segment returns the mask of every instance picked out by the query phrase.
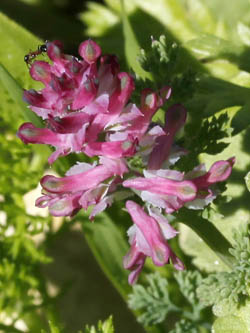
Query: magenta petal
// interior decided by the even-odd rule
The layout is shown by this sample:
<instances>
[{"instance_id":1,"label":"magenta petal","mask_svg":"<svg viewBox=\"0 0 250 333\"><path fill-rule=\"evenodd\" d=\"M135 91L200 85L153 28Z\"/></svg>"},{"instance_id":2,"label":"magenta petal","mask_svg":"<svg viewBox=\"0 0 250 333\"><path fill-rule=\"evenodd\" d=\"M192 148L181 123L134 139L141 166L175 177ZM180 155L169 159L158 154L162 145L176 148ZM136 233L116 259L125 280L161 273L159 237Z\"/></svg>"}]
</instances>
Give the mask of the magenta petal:
<instances>
[{"instance_id":1,"label":"magenta petal","mask_svg":"<svg viewBox=\"0 0 250 333\"><path fill-rule=\"evenodd\" d=\"M56 40L52 42L49 42L46 44L47 48L47 53L50 59L54 61L55 61L61 58L63 49L63 46L61 42L57 40Z\"/></svg>"},{"instance_id":2,"label":"magenta petal","mask_svg":"<svg viewBox=\"0 0 250 333\"><path fill-rule=\"evenodd\" d=\"M114 175L118 175L121 177L122 177L124 173L128 172L128 169L125 160L121 159L114 159L103 156L101 156L100 159L100 163L104 165L106 165L104 166L110 170L108 171L112 171Z\"/></svg>"},{"instance_id":3,"label":"magenta petal","mask_svg":"<svg viewBox=\"0 0 250 333\"><path fill-rule=\"evenodd\" d=\"M158 99L157 94L150 89L148 87L141 92L141 107L144 111L149 112L149 111L154 112L158 107Z\"/></svg>"},{"instance_id":4,"label":"magenta petal","mask_svg":"<svg viewBox=\"0 0 250 333\"><path fill-rule=\"evenodd\" d=\"M131 126L127 128L127 133L140 140L143 136L147 130L151 121L152 118L158 107L158 99L156 93L155 93L150 89L144 89L141 94L141 108L140 110L142 114L141 118L139 115L133 122L132 120Z\"/></svg>"},{"instance_id":5,"label":"magenta petal","mask_svg":"<svg viewBox=\"0 0 250 333\"><path fill-rule=\"evenodd\" d=\"M144 265L146 257L146 255L139 251L136 246L136 243L135 238L131 245L131 247L128 253L124 256L123 260L123 264L124 268L132 271L129 276L128 281L130 285L131 285L135 284L142 269Z\"/></svg>"},{"instance_id":6,"label":"magenta petal","mask_svg":"<svg viewBox=\"0 0 250 333\"><path fill-rule=\"evenodd\" d=\"M73 192L85 190L96 186L102 181L112 176L114 174L105 167L101 165L94 168L90 170L76 175L68 176L61 178L56 177L52 176L44 176L41 180L41 184L44 189L52 193Z\"/></svg>"},{"instance_id":7,"label":"magenta petal","mask_svg":"<svg viewBox=\"0 0 250 333\"><path fill-rule=\"evenodd\" d=\"M92 40L88 40L83 42L82 42L79 47L79 53L86 62L90 64L94 63L99 58L101 54L101 50L100 46L93 41Z\"/></svg>"},{"instance_id":8,"label":"magenta petal","mask_svg":"<svg viewBox=\"0 0 250 333\"><path fill-rule=\"evenodd\" d=\"M115 114L120 114L120 113L130 97L135 87L134 84L133 79L129 74L125 72L120 72L117 77L120 81L120 85L117 85L117 88L110 98L109 109L110 113Z\"/></svg>"},{"instance_id":9,"label":"magenta petal","mask_svg":"<svg viewBox=\"0 0 250 333\"><path fill-rule=\"evenodd\" d=\"M75 110L80 109L92 102L96 96L97 90L97 88L92 79L87 79L82 85L74 99L73 103L72 104L72 110Z\"/></svg>"},{"instance_id":10,"label":"magenta petal","mask_svg":"<svg viewBox=\"0 0 250 333\"><path fill-rule=\"evenodd\" d=\"M24 90L23 96L23 100L27 103L34 106L40 107L44 107L44 103L46 102L46 99L45 99L43 94L39 93L33 89L29 89L31 90Z\"/></svg>"},{"instance_id":11,"label":"magenta petal","mask_svg":"<svg viewBox=\"0 0 250 333\"><path fill-rule=\"evenodd\" d=\"M165 121L166 124L164 128L166 135L161 136L156 139L156 144L152 152L149 157L148 168L152 170L156 170L160 168L165 160L167 159L170 153L174 138L177 131L185 124L187 112L185 108L181 104L177 104L172 106L167 110Z\"/></svg>"},{"instance_id":12,"label":"magenta petal","mask_svg":"<svg viewBox=\"0 0 250 333\"><path fill-rule=\"evenodd\" d=\"M176 104L174 105L173 105L167 110L165 118L165 126L164 128L165 132L176 134L175 133L180 130L181 127L183 127L186 121L187 113L186 109L180 104Z\"/></svg>"},{"instance_id":13,"label":"magenta petal","mask_svg":"<svg viewBox=\"0 0 250 333\"><path fill-rule=\"evenodd\" d=\"M48 144L53 145L55 146L60 145L61 142L56 133L48 129L44 129L35 127L32 123L24 123L19 129L17 135L24 143L31 143Z\"/></svg>"},{"instance_id":14,"label":"magenta petal","mask_svg":"<svg viewBox=\"0 0 250 333\"><path fill-rule=\"evenodd\" d=\"M185 265L183 263L172 251L171 249L171 253L170 256L174 266L177 270L183 270L185 269Z\"/></svg>"},{"instance_id":15,"label":"magenta petal","mask_svg":"<svg viewBox=\"0 0 250 333\"><path fill-rule=\"evenodd\" d=\"M220 182L224 181L230 176L232 169L232 167L235 161L235 159L230 159L226 161L218 161L213 164L208 172L209 176L208 175L207 181L210 183Z\"/></svg>"},{"instance_id":16,"label":"magenta petal","mask_svg":"<svg viewBox=\"0 0 250 333\"><path fill-rule=\"evenodd\" d=\"M158 224L155 219L147 215L143 209L137 204L132 201L126 201L126 207L134 222L140 230L148 244L150 248L151 254L152 259L155 265L160 266L164 265L168 262L169 258L170 250L169 252L168 246L163 237L160 230Z\"/></svg>"},{"instance_id":17,"label":"magenta petal","mask_svg":"<svg viewBox=\"0 0 250 333\"><path fill-rule=\"evenodd\" d=\"M170 97L172 92L172 88L170 86L166 86L160 89L160 97L162 98L163 102L163 103L167 101Z\"/></svg>"},{"instance_id":18,"label":"magenta petal","mask_svg":"<svg viewBox=\"0 0 250 333\"><path fill-rule=\"evenodd\" d=\"M52 199L49 203L48 205L50 213L54 216L71 216L75 214L81 207L78 203L80 197L79 193L74 195L66 195L61 198Z\"/></svg>"},{"instance_id":19,"label":"magenta petal","mask_svg":"<svg viewBox=\"0 0 250 333\"><path fill-rule=\"evenodd\" d=\"M49 202L51 199L51 197L46 195L43 196L38 198L35 203L35 206L40 208L44 208L48 206Z\"/></svg>"},{"instance_id":20,"label":"magenta petal","mask_svg":"<svg viewBox=\"0 0 250 333\"><path fill-rule=\"evenodd\" d=\"M41 61L35 61L32 65L30 69L30 74L31 76L34 80L43 82L44 84L48 84L51 79L51 67L47 62Z\"/></svg>"},{"instance_id":21,"label":"magenta petal","mask_svg":"<svg viewBox=\"0 0 250 333\"><path fill-rule=\"evenodd\" d=\"M117 141L115 142L95 142L87 144L87 145L83 150L85 154L91 157L96 156L104 156L112 158L117 158L124 157L133 156L135 152L135 146L132 142L128 141Z\"/></svg>"},{"instance_id":22,"label":"magenta petal","mask_svg":"<svg viewBox=\"0 0 250 333\"><path fill-rule=\"evenodd\" d=\"M83 112L76 112L78 113L73 113L62 118L53 118L53 117L49 115L48 121L49 127L53 129L55 132L63 134L70 133L75 133L80 130L85 123L89 123L90 121L90 116L87 114Z\"/></svg>"},{"instance_id":23,"label":"magenta petal","mask_svg":"<svg viewBox=\"0 0 250 333\"><path fill-rule=\"evenodd\" d=\"M185 202L193 200L196 197L197 189L193 182L189 181L176 181L160 177L146 178L140 177L129 180L123 181L123 186L128 187L134 188L138 190L145 190L154 193L164 195L170 195L175 196Z\"/></svg>"},{"instance_id":24,"label":"magenta petal","mask_svg":"<svg viewBox=\"0 0 250 333\"><path fill-rule=\"evenodd\" d=\"M43 177L41 180L41 184L44 189L49 192L54 193L74 192L86 190L96 187L100 183L105 180L115 175L126 172L127 168L121 161L117 160L103 159L103 162L108 164L106 165L100 165L90 169L84 172L73 175L60 178L53 176L48 175Z\"/></svg>"},{"instance_id":25,"label":"magenta petal","mask_svg":"<svg viewBox=\"0 0 250 333\"><path fill-rule=\"evenodd\" d=\"M211 167L209 171L204 175L193 179L192 180L196 185L199 189L204 188L206 188L215 183L225 181L230 175L232 171L232 166L233 166L235 162L235 158L234 157L227 160L223 160L215 162Z\"/></svg>"}]
</instances>

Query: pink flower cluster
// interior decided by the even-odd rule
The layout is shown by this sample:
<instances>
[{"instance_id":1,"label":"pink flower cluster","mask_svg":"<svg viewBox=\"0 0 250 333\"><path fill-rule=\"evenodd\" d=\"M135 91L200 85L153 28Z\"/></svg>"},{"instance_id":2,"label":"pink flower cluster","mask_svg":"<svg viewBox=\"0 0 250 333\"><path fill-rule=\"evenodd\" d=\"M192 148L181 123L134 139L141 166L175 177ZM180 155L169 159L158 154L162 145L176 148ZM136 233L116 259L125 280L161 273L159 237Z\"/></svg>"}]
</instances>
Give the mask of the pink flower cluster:
<instances>
[{"instance_id":1,"label":"pink flower cluster","mask_svg":"<svg viewBox=\"0 0 250 333\"><path fill-rule=\"evenodd\" d=\"M139 107L129 101L134 88L133 78L127 72L121 72L115 56L108 55L102 56L100 47L91 39L81 43L79 47L80 59L63 53L63 47L59 41L46 43L48 56L52 62L36 61L31 65L30 74L33 79L43 83L45 87L41 91L30 90L24 91L24 98L31 110L44 119L45 127L39 128L30 123L24 123L17 133L24 143L34 143L51 145L56 148L48 160L51 165L58 157L68 155L72 152L98 158L98 162L76 164L69 169L64 177L44 176L41 180L43 194L36 202L37 207L48 207L51 214L55 216L72 216L80 210L93 206L90 220L117 200L122 200L136 194L145 204L145 210L138 204L130 200L126 201L126 208L134 223L128 232L131 249L124 259L124 267L130 271L129 281L132 285L137 279L147 257L151 257L155 265L162 266L171 260L176 269L184 269L184 265L171 249L167 241L178 233L169 223L163 213L171 214L184 206L194 209L201 209L215 198L216 194L213 185L229 178L235 158L215 162L207 172L203 164L186 174L172 169L172 165L186 152L173 144L175 135L185 123L187 113L184 107L178 104L173 105L166 111L165 126L152 124L152 117L171 95L171 88L167 86L157 92L147 89L141 91L141 101ZM140 160L142 168L136 169L132 163L135 158Z\"/></svg>"}]
</instances>

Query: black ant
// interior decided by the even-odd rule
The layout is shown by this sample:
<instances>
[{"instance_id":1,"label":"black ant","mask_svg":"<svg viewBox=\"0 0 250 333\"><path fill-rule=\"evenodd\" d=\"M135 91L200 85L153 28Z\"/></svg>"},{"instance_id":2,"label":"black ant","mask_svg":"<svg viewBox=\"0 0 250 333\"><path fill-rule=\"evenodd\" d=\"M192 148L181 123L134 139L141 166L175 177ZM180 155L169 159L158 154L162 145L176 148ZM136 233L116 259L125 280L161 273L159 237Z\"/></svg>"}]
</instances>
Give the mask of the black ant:
<instances>
[{"instance_id":1,"label":"black ant","mask_svg":"<svg viewBox=\"0 0 250 333\"><path fill-rule=\"evenodd\" d=\"M49 41L46 41L45 44L40 45L39 44L37 49L36 51L32 51L26 55L24 56L24 60L28 67L30 67L32 63L32 59L33 60L39 55L43 53L47 52L47 42Z\"/></svg>"}]
</instances>

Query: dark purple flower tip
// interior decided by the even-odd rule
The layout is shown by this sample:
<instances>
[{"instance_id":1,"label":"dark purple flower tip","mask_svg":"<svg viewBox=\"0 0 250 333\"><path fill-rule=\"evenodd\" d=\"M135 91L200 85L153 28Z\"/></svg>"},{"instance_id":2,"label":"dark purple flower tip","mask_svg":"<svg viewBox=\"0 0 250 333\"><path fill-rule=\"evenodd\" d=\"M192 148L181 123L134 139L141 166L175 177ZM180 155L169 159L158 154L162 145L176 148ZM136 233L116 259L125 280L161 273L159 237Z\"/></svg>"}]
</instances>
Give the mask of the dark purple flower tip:
<instances>
[{"instance_id":1,"label":"dark purple flower tip","mask_svg":"<svg viewBox=\"0 0 250 333\"><path fill-rule=\"evenodd\" d=\"M51 200L51 201L48 206L49 206L49 212L54 216L71 216L74 210L74 206L72 200L73 199L69 196L66 196L62 198L58 198L55 200Z\"/></svg>"},{"instance_id":2,"label":"dark purple flower tip","mask_svg":"<svg viewBox=\"0 0 250 333\"><path fill-rule=\"evenodd\" d=\"M148 87L141 92L141 108L145 110L156 110L158 106L158 98L157 94L150 89Z\"/></svg>"},{"instance_id":3,"label":"dark purple flower tip","mask_svg":"<svg viewBox=\"0 0 250 333\"><path fill-rule=\"evenodd\" d=\"M164 86L164 87L160 89L160 96L163 100L163 102L167 101L170 97L172 92L172 88L169 86Z\"/></svg>"},{"instance_id":4,"label":"dark purple flower tip","mask_svg":"<svg viewBox=\"0 0 250 333\"><path fill-rule=\"evenodd\" d=\"M43 94L39 93L33 89L29 89L31 90L24 90L23 95L23 101L31 105L40 107L41 105L45 100Z\"/></svg>"},{"instance_id":5,"label":"dark purple flower tip","mask_svg":"<svg viewBox=\"0 0 250 333\"><path fill-rule=\"evenodd\" d=\"M184 202L186 202L194 200L197 194L197 188L193 182L191 181L181 181L183 182L179 182L179 183L176 187L176 195Z\"/></svg>"},{"instance_id":6,"label":"dark purple flower tip","mask_svg":"<svg viewBox=\"0 0 250 333\"><path fill-rule=\"evenodd\" d=\"M43 196L38 198L35 202L35 206L40 208L44 208L48 206L50 199L51 199L50 196L45 195Z\"/></svg>"},{"instance_id":7,"label":"dark purple flower tip","mask_svg":"<svg viewBox=\"0 0 250 333\"><path fill-rule=\"evenodd\" d=\"M215 162L211 167L208 173L207 181L212 184L213 183L225 181L230 175L232 171L232 166L233 166L235 162L235 158L233 157L228 160L224 161L225 160Z\"/></svg>"},{"instance_id":8,"label":"dark purple flower tip","mask_svg":"<svg viewBox=\"0 0 250 333\"><path fill-rule=\"evenodd\" d=\"M180 104L174 104L167 110L165 118L165 125L164 129L166 132L170 132L174 134L178 131L179 131L181 127L183 127L186 121L187 115L187 110Z\"/></svg>"},{"instance_id":9,"label":"dark purple flower tip","mask_svg":"<svg viewBox=\"0 0 250 333\"><path fill-rule=\"evenodd\" d=\"M92 40L89 40L82 42L79 47L79 53L86 62L90 64L95 63L98 58L100 57L101 53L101 49L99 45L93 41Z\"/></svg>"},{"instance_id":10,"label":"dark purple flower tip","mask_svg":"<svg viewBox=\"0 0 250 333\"><path fill-rule=\"evenodd\" d=\"M89 104L93 101L96 96L97 92L97 86L92 78L89 78L89 79L85 81L81 87L76 95L74 100L72 104L72 110L76 110L80 109Z\"/></svg>"},{"instance_id":11,"label":"dark purple flower tip","mask_svg":"<svg viewBox=\"0 0 250 333\"><path fill-rule=\"evenodd\" d=\"M47 53L49 58L54 61L61 58L62 57L63 49L63 45L60 41L56 40L52 42L48 42L46 45L47 47Z\"/></svg>"},{"instance_id":12,"label":"dark purple flower tip","mask_svg":"<svg viewBox=\"0 0 250 333\"><path fill-rule=\"evenodd\" d=\"M50 81L51 77L50 73L51 69L49 64L47 62L41 61L35 61L32 65L30 69L30 74L33 79L37 81L40 81L46 84L47 83Z\"/></svg>"},{"instance_id":13,"label":"dark purple flower tip","mask_svg":"<svg viewBox=\"0 0 250 333\"><path fill-rule=\"evenodd\" d=\"M47 191L53 193L57 193L62 191L62 188L64 184L61 178L58 178L54 176L49 175L45 175L40 181L41 186Z\"/></svg>"},{"instance_id":14,"label":"dark purple flower tip","mask_svg":"<svg viewBox=\"0 0 250 333\"><path fill-rule=\"evenodd\" d=\"M38 134L39 128L37 128L31 123L25 123L21 125L17 133L17 135L25 144L30 143L36 142L37 141L36 138Z\"/></svg>"},{"instance_id":15,"label":"dark purple flower tip","mask_svg":"<svg viewBox=\"0 0 250 333\"><path fill-rule=\"evenodd\" d=\"M117 75L118 74L120 70L120 66L118 62L118 58L114 55L105 55L100 58L100 62L103 67L107 66L111 66L109 67L113 76Z\"/></svg>"},{"instance_id":16,"label":"dark purple flower tip","mask_svg":"<svg viewBox=\"0 0 250 333\"><path fill-rule=\"evenodd\" d=\"M132 77L132 76L125 72L122 72L117 75L117 76L120 81L120 87L122 95L122 96L126 96L128 99L132 93L132 92L135 88L134 81Z\"/></svg>"}]
</instances>

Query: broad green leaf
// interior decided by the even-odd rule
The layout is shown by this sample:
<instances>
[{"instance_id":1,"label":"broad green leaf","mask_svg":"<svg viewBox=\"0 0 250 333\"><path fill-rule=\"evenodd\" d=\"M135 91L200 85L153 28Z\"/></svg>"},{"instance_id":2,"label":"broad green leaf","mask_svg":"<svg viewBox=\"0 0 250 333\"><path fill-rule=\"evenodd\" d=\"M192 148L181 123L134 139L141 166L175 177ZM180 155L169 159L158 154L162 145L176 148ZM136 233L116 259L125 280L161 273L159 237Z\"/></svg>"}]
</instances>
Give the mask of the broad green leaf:
<instances>
[{"instance_id":1,"label":"broad green leaf","mask_svg":"<svg viewBox=\"0 0 250 333\"><path fill-rule=\"evenodd\" d=\"M2 84L6 89L13 100L15 101L23 115L24 120L31 122L35 125L39 127L43 126L42 125L42 122L40 118L32 111L28 108L27 104L24 102L22 98L23 94L23 90L17 82L5 68L0 64L0 80ZM15 111L18 112L18 110Z\"/></svg>"},{"instance_id":2,"label":"broad green leaf","mask_svg":"<svg viewBox=\"0 0 250 333\"><path fill-rule=\"evenodd\" d=\"M188 20L185 7L182 5L180 0L155 0L153 6L151 0L135 0L139 8L140 8L153 17L162 24L165 28L169 29L174 36L181 41L186 41L190 39L195 38L196 34L193 30Z\"/></svg>"},{"instance_id":3,"label":"broad green leaf","mask_svg":"<svg viewBox=\"0 0 250 333\"><path fill-rule=\"evenodd\" d=\"M22 100L22 89L37 88L41 86L37 82L32 80L27 67L24 61L24 55L28 53L30 49L36 49L40 41L30 33L2 14L0 12L0 38L1 42L0 55L0 64L2 64L0 71L0 82L1 114L4 119L10 124L15 132L22 121L25 119L24 115L28 115L28 119L34 121L36 117L31 114L31 111L29 111Z\"/></svg>"},{"instance_id":4,"label":"broad green leaf","mask_svg":"<svg viewBox=\"0 0 250 333\"><path fill-rule=\"evenodd\" d=\"M88 25L87 32L88 34L93 37L97 37L105 33L113 26L119 22L119 16L118 16L110 10L102 5L97 3L91 2L87 3L88 11L84 11L84 12L80 14L80 19L82 19L84 23ZM95 22L95 24L91 23Z\"/></svg>"},{"instance_id":5,"label":"broad green leaf","mask_svg":"<svg viewBox=\"0 0 250 333\"><path fill-rule=\"evenodd\" d=\"M225 22L226 30L226 34L228 39L236 41L238 40L237 25L240 20L245 23L249 23L250 17L249 13L250 5L248 0L238 0L236 4L232 3L230 6L227 0L203 0L211 11L214 17L219 21Z\"/></svg>"},{"instance_id":6,"label":"broad green leaf","mask_svg":"<svg viewBox=\"0 0 250 333\"><path fill-rule=\"evenodd\" d=\"M203 0L183 0L184 6L186 6L187 10L187 16L191 25L193 26L194 30L197 30L201 32L211 33L215 33L217 28L216 21L213 16L211 12L204 2Z\"/></svg>"},{"instance_id":7,"label":"broad green leaf","mask_svg":"<svg viewBox=\"0 0 250 333\"><path fill-rule=\"evenodd\" d=\"M137 40L128 18L126 12L125 4L123 0L121 0L122 10L123 31L125 42L125 49L126 59L128 63L129 67L131 67L137 75L143 79L147 78L150 79L151 75L143 70L140 65L137 59L138 56L140 51L140 47Z\"/></svg>"},{"instance_id":8,"label":"broad green leaf","mask_svg":"<svg viewBox=\"0 0 250 333\"><path fill-rule=\"evenodd\" d=\"M4 15L5 14L0 13L0 38L1 42L0 55L0 61L11 74L18 82L23 88L31 88L31 81L33 89L35 84L37 88L37 83L30 78L28 69L24 61L24 56L32 50L36 50L41 41L26 30Z\"/></svg>"},{"instance_id":9,"label":"broad green leaf","mask_svg":"<svg viewBox=\"0 0 250 333\"><path fill-rule=\"evenodd\" d=\"M198 58L209 58L218 57L227 53L233 53L242 51L242 47L241 49L236 49L236 47L232 42L215 36L210 34L202 34L198 37L200 38L193 39L188 41L185 45L188 48L197 55Z\"/></svg>"},{"instance_id":10,"label":"broad green leaf","mask_svg":"<svg viewBox=\"0 0 250 333\"><path fill-rule=\"evenodd\" d=\"M122 264L124 255L128 252L128 246L121 233L118 227L109 217L107 214L103 213L96 217L94 223L90 223L89 221L84 221L82 225L83 231L87 241L97 260L104 272L125 299L129 290L128 281L128 272L124 269Z\"/></svg>"}]
</instances>

